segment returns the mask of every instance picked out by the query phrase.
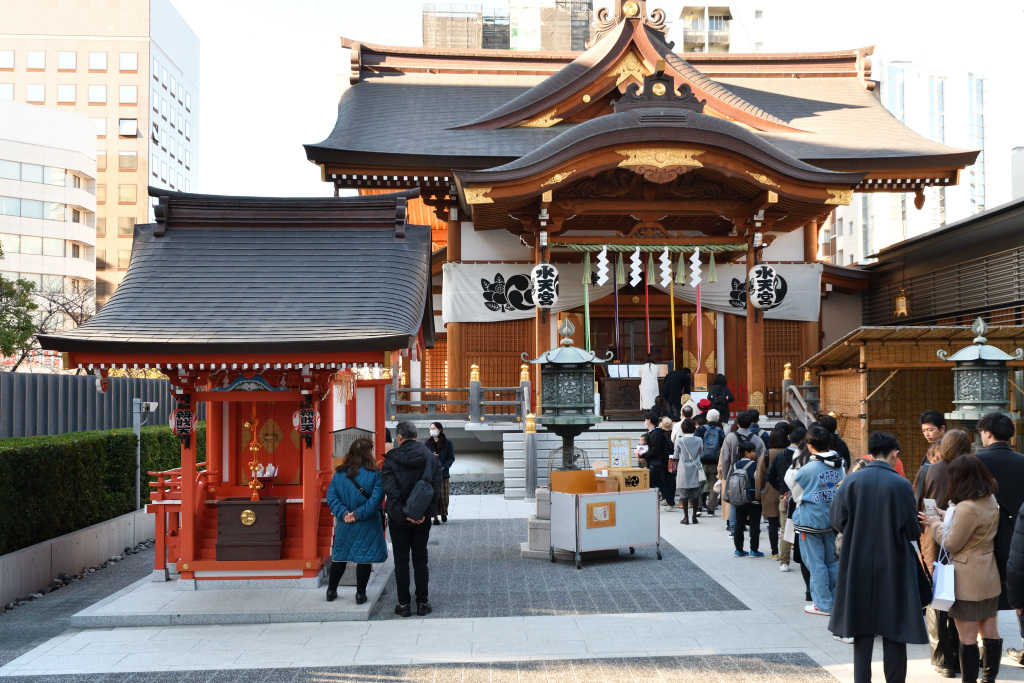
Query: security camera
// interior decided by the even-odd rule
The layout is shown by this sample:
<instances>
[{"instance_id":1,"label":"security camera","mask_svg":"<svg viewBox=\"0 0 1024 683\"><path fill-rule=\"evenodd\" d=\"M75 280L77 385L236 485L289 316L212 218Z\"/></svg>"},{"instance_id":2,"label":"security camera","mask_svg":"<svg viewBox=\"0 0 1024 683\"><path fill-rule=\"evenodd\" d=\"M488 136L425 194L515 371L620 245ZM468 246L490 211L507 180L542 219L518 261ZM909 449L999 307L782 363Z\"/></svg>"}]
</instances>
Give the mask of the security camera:
<instances>
[{"instance_id":1,"label":"security camera","mask_svg":"<svg viewBox=\"0 0 1024 683\"><path fill-rule=\"evenodd\" d=\"M142 413L152 413L157 411L159 405L158 402L142 402Z\"/></svg>"}]
</instances>

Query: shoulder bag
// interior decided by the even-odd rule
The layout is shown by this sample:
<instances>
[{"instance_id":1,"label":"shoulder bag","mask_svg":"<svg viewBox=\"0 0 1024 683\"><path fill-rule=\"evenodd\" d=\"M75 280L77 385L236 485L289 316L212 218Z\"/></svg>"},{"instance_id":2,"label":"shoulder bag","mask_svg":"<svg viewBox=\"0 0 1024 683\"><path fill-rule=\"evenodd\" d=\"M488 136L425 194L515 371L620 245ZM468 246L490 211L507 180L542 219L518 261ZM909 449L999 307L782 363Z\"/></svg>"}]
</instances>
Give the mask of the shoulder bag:
<instances>
[{"instance_id":1,"label":"shoulder bag","mask_svg":"<svg viewBox=\"0 0 1024 683\"><path fill-rule=\"evenodd\" d=\"M402 512L408 519L417 520L423 518L434 496L434 491L432 483L435 456L429 453L422 477L416 483L403 505Z\"/></svg>"},{"instance_id":2,"label":"shoulder bag","mask_svg":"<svg viewBox=\"0 0 1024 683\"><path fill-rule=\"evenodd\" d=\"M706 484L707 476L701 463L693 457L684 441L684 449L688 458L695 467L698 474L698 481L700 485Z\"/></svg>"}]
</instances>

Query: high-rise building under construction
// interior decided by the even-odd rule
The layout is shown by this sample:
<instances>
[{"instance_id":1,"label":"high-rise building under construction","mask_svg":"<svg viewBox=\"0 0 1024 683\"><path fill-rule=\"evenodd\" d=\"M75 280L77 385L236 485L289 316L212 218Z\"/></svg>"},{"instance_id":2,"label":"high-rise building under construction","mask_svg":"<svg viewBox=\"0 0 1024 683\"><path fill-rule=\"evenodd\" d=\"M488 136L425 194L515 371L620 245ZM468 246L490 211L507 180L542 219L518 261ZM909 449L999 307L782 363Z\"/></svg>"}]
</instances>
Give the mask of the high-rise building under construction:
<instances>
[{"instance_id":1,"label":"high-rise building under construction","mask_svg":"<svg viewBox=\"0 0 1024 683\"><path fill-rule=\"evenodd\" d=\"M583 51L590 36L593 17L593 0L508 0L507 4L423 4L423 47L462 49L469 48L558 51Z\"/></svg>"}]
</instances>

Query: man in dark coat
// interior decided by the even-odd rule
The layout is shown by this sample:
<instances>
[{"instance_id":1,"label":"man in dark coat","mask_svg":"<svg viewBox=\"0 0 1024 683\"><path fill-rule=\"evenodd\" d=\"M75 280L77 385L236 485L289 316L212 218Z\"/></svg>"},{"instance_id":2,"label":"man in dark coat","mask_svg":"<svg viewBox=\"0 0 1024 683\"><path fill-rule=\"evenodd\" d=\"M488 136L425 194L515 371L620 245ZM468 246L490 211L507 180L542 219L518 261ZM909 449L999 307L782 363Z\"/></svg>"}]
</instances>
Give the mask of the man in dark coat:
<instances>
[{"instance_id":1,"label":"man in dark coat","mask_svg":"<svg viewBox=\"0 0 1024 683\"><path fill-rule=\"evenodd\" d=\"M645 458L650 472L650 484L652 488L657 488L661 493L663 506L674 507L675 482L674 477L670 477L667 469L669 457L673 451L668 434L659 426L660 418L655 411L646 411L645 416L645 424L648 430L647 437L648 450Z\"/></svg>"},{"instance_id":2,"label":"man in dark coat","mask_svg":"<svg viewBox=\"0 0 1024 683\"><path fill-rule=\"evenodd\" d=\"M432 611L428 596L428 554L427 547L431 526L429 520L434 516L442 488L442 466L424 444L417 441L417 429L411 422L403 421L396 426L395 448L386 454L381 473L382 484L386 497L385 507L388 517L393 550L398 601L395 612L403 617L411 616L410 577L409 565L410 553L412 558L418 616L424 616ZM434 496L424 515L418 519L411 519L404 514L403 508L410 493L424 474L426 466L431 460L433 467L431 482Z\"/></svg>"},{"instance_id":3,"label":"man in dark coat","mask_svg":"<svg viewBox=\"0 0 1024 683\"><path fill-rule=\"evenodd\" d=\"M679 421L681 410L681 399L683 394L689 394L691 390L691 371L687 368L675 369L666 375L663 382L662 397L665 398L670 408L670 417L675 421Z\"/></svg>"},{"instance_id":4,"label":"man in dark coat","mask_svg":"<svg viewBox=\"0 0 1024 683\"><path fill-rule=\"evenodd\" d=\"M1006 563L1017 514L1024 502L1024 455L1011 449L1008 442L1015 435L1015 427L1012 420L999 412L987 413L976 425L985 449L976 453L997 483L996 499L999 505L999 515L994 554L1003 584L999 604L999 610L1011 609L1007 596L1005 580Z\"/></svg>"},{"instance_id":5,"label":"man in dark coat","mask_svg":"<svg viewBox=\"0 0 1024 683\"><path fill-rule=\"evenodd\" d=\"M883 637L885 677L887 681L905 681L907 665L906 643L928 643L918 590L916 553L910 543L921 537L913 489L909 481L897 474L893 466L899 451L898 441L890 433L874 432L869 439L868 448L874 460L861 470L848 475L840 486L830 508L830 522L843 535L834 602L829 629L835 635L854 639L854 681L870 681L871 654L875 635Z\"/></svg>"},{"instance_id":6,"label":"man in dark coat","mask_svg":"<svg viewBox=\"0 0 1024 683\"><path fill-rule=\"evenodd\" d=\"M1017 614L1020 633L1024 636L1024 505L1019 509L1010 548L1006 571L1006 588L1008 601L1011 607L1016 610ZM1024 664L1024 649L1007 648L1006 655L1020 664Z\"/></svg>"}]
</instances>

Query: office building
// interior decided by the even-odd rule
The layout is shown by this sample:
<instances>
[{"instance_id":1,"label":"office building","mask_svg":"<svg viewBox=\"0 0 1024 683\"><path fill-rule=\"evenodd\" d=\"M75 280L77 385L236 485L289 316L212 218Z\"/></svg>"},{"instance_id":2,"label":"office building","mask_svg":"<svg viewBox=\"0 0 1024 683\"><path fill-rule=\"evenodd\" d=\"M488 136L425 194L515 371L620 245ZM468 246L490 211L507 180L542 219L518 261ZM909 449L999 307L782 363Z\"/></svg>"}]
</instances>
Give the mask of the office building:
<instances>
[{"instance_id":1,"label":"office building","mask_svg":"<svg viewBox=\"0 0 1024 683\"><path fill-rule=\"evenodd\" d=\"M95 126L96 178L95 254L97 299L102 305L122 279L129 262L134 224L150 220L149 185L190 192L197 181L199 101L199 41L168 0L121 0L116 4L91 0L58 0L44 11L22 0L0 0L0 99L55 108L87 116Z\"/></svg>"},{"instance_id":2,"label":"office building","mask_svg":"<svg viewBox=\"0 0 1024 683\"><path fill-rule=\"evenodd\" d=\"M1024 198L1024 146L1018 146L1013 148L1011 155L1011 184L1012 197L1014 200Z\"/></svg>"},{"instance_id":3,"label":"office building","mask_svg":"<svg viewBox=\"0 0 1024 683\"><path fill-rule=\"evenodd\" d=\"M423 4L423 47L458 49L507 49L527 51L582 51L591 34L591 25L593 21L593 0L509 0L503 3L471 4Z\"/></svg>"}]
</instances>

